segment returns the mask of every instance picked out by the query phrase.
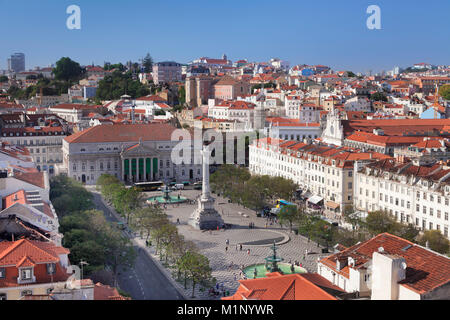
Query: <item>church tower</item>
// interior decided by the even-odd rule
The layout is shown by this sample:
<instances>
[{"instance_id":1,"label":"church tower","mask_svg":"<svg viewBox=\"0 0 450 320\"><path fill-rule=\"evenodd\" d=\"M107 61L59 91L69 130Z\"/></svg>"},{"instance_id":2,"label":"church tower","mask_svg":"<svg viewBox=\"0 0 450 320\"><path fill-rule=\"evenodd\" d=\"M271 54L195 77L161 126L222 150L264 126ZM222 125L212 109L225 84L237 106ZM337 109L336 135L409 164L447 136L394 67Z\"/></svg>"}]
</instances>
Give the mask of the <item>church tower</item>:
<instances>
[{"instance_id":1,"label":"church tower","mask_svg":"<svg viewBox=\"0 0 450 320\"><path fill-rule=\"evenodd\" d=\"M322 133L322 140L324 143L331 144L338 146L342 146L344 141L344 132L340 116L339 111L333 107L333 109L328 113L325 128Z\"/></svg>"}]
</instances>

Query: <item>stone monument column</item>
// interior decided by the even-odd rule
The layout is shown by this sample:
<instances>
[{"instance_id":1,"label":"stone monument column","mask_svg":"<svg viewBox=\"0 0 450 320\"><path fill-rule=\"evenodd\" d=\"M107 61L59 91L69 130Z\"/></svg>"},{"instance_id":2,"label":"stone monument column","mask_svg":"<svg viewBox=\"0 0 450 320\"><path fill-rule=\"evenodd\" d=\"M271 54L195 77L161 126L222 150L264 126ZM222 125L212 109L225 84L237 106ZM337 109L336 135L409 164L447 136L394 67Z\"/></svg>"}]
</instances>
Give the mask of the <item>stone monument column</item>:
<instances>
[{"instance_id":1,"label":"stone monument column","mask_svg":"<svg viewBox=\"0 0 450 320\"><path fill-rule=\"evenodd\" d=\"M209 150L208 146L203 146L205 147L201 150L202 158L202 168L203 172L202 183L202 194L201 198L204 199L209 199L210 197L209 175Z\"/></svg>"},{"instance_id":2,"label":"stone monument column","mask_svg":"<svg viewBox=\"0 0 450 320\"><path fill-rule=\"evenodd\" d=\"M202 189L202 193L198 200L198 205L197 209L193 212L189 220L189 224L196 229L203 230L208 230L220 228L224 227L224 222L221 216L214 207L215 200L211 197L210 193L209 176L209 160L210 152L208 146L204 145L202 152L202 166L203 170Z\"/></svg>"}]
</instances>

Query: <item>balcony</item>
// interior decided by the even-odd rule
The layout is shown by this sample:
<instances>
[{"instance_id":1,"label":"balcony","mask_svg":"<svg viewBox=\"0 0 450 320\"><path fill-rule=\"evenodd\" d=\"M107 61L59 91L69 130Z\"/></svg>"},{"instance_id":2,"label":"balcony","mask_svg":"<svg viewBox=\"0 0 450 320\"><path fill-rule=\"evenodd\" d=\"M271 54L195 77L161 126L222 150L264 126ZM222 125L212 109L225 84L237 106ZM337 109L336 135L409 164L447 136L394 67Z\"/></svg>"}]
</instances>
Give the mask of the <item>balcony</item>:
<instances>
[{"instance_id":1,"label":"balcony","mask_svg":"<svg viewBox=\"0 0 450 320\"><path fill-rule=\"evenodd\" d=\"M17 277L17 283L20 284L26 284L35 283L36 281L36 277L34 275L30 278L26 279L22 279L19 277Z\"/></svg>"}]
</instances>

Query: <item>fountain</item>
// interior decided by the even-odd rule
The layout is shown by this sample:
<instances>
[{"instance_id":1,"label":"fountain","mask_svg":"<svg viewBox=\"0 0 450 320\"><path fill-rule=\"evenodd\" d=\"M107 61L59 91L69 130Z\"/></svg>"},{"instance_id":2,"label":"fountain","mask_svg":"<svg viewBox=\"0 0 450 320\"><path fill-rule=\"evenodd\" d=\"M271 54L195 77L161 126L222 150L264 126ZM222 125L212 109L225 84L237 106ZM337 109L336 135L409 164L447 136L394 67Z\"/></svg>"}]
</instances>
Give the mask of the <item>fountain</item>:
<instances>
[{"instance_id":1,"label":"fountain","mask_svg":"<svg viewBox=\"0 0 450 320\"><path fill-rule=\"evenodd\" d=\"M277 257L276 252L276 243L274 242L272 247L273 253L273 255L265 258L266 262L266 269L270 272L279 272L281 271L278 266L278 263L284 260L280 257Z\"/></svg>"},{"instance_id":2,"label":"fountain","mask_svg":"<svg viewBox=\"0 0 450 320\"><path fill-rule=\"evenodd\" d=\"M281 263L284 259L277 255L277 247L275 241L271 248L273 252L272 255L265 258L266 263L262 264L258 264L249 266L244 269L244 273L248 279L263 278L269 273L276 272L283 274L306 273L306 269L292 264L285 263Z\"/></svg>"},{"instance_id":3,"label":"fountain","mask_svg":"<svg viewBox=\"0 0 450 320\"><path fill-rule=\"evenodd\" d=\"M169 194L174 191L169 188L167 184L165 184L163 188L160 190L163 192L163 196L157 196L151 197L147 199L147 203L150 204L157 202L157 203L166 204L171 204L182 203L187 201L187 198L183 197L179 196L181 195L175 196L170 196Z\"/></svg>"}]
</instances>

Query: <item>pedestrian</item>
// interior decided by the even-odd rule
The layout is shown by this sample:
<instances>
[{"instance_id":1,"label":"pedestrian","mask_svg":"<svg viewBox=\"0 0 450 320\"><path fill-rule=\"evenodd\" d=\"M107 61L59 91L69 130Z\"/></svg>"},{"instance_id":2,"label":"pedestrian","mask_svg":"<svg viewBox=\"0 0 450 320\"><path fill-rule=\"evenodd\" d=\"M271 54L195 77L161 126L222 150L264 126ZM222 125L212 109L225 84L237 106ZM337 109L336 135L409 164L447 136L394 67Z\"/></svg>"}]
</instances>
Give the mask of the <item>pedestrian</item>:
<instances>
[{"instance_id":1,"label":"pedestrian","mask_svg":"<svg viewBox=\"0 0 450 320\"><path fill-rule=\"evenodd\" d=\"M247 250L248 255L250 255L250 249Z\"/></svg>"},{"instance_id":2,"label":"pedestrian","mask_svg":"<svg viewBox=\"0 0 450 320\"><path fill-rule=\"evenodd\" d=\"M227 253L228 249L228 246L226 246L225 250Z\"/></svg>"},{"instance_id":3,"label":"pedestrian","mask_svg":"<svg viewBox=\"0 0 450 320\"><path fill-rule=\"evenodd\" d=\"M180 224L180 221L178 217L177 220L177 224Z\"/></svg>"},{"instance_id":4,"label":"pedestrian","mask_svg":"<svg viewBox=\"0 0 450 320\"><path fill-rule=\"evenodd\" d=\"M300 267L302 267L302 263L300 263Z\"/></svg>"},{"instance_id":5,"label":"pedestrian","mask_svg":"<svg viewBox=\"0 0 450 320\"><path fill-rule=\"evenodd\" d=\"M305 255L303 255L303 260L305 260Z\"/></svg>"},{"instance_id":6,"label":"pedestrian","mask_svg":"<svg viewBox=\"0 0 450 320\"><path fill-rule=\"evenodd\" d=\"M237 243L235 249L236 247L236 251L238 251L238 245Z\"/></svg>"},{"instance_id":7,"label":"pedestrian","mask_svg":"<svg viewBox=\"0 0 450 320\"><path fill-rule=\"evenodd\" d=\"M229 243L229 239L226 239L226 244L228 247Z\"/></svg>"},{"instance_id":8,"label":"pedestrian","mask_svg":"<svg viewBox=\"0 0 450 320\"><path fill-rule=\"evenodd\" d=\"M240 245L240 251L242 251L243 247L242 242Z\"/></svg>"}]
</instances>

